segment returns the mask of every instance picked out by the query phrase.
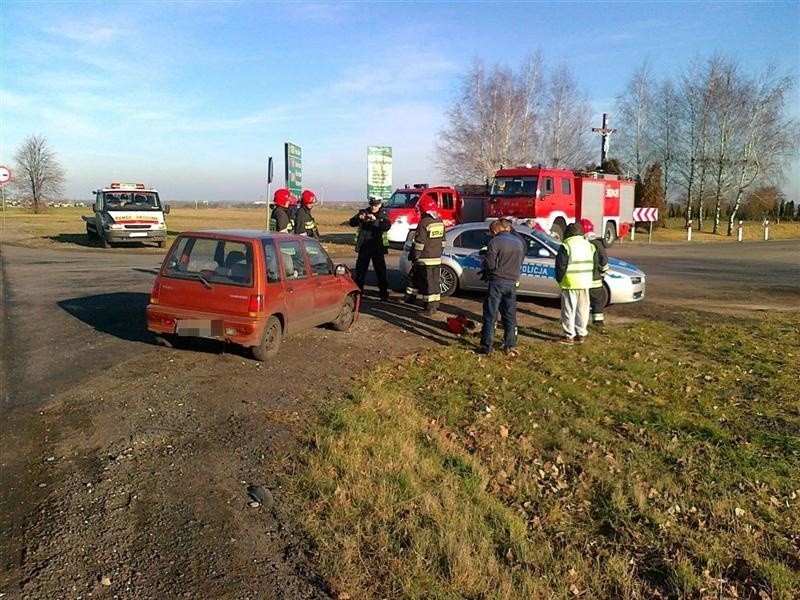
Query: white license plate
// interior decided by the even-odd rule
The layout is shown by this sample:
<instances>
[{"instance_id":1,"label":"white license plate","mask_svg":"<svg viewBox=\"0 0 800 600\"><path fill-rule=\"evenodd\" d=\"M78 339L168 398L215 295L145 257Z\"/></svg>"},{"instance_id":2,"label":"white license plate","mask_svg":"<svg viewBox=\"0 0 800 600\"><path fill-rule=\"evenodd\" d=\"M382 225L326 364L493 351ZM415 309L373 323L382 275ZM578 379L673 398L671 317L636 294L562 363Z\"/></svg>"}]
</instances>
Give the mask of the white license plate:
<instances>
[{"instance_id":1,"label":"white license plate","mask_svg":"<svg viewBox=\"0 0 800 600\"><path fill-rule=\"evenodd\" d=\"M147 237L148 234L145 232L135 232L129 234L129 237Z\"/></svg>"},{"instance_id":2,"label":"white license plate","mask_svg":"<svg viewBox=\"0 0 800 600\"><path fill-rule=\"evenodd\" d=\"M215 338L223 336L223 320L188 319L177 320L176 327L176 333L180 336Z\"/></svg>"}]
</instances>

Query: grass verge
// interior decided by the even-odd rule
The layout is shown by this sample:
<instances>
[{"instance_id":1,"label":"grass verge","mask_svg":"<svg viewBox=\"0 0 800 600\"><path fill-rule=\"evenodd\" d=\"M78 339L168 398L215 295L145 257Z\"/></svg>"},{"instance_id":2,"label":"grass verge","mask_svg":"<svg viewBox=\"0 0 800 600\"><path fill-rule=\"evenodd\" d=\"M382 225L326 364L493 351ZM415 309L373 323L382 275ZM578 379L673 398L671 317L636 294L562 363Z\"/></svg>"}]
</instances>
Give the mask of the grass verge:
<instances>
[{"instance_id":1,"label":"grass verge","mask_svg":"<svg viewBox=\"0 0 800 600\"><path fill-rule=\"evenodd\" d=\"M667 598L700 597L796 598L800 585L800 380L800 318L796 315L758 316L748 320L681 312L628 329L593 335L580 347L538 344L523 347L520 357L478 357L465 347L429 352L370 372L353 395L331 408L323 424L314 433L297 477L288 482L333 589L342 597L367 598Z\"/></svg>"}]
</instances>

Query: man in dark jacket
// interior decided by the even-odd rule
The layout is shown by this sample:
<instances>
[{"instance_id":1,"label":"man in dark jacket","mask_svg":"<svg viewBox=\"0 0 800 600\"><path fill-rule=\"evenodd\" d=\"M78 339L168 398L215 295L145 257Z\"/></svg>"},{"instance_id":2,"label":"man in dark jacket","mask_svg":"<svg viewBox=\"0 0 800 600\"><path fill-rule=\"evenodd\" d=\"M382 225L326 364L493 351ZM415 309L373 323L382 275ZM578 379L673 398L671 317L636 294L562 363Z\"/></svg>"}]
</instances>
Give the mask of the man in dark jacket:
<instances>
[{"instance_id":1,"label":"man in dark jacket","mask_svg":"<svg viewBox=\"0 0 800 600\"><path fill-rule=\"evenodd\" d=\"M499 310L504 330L503 351L512 355L517 344L516 305L516 292L526 249L525 245L521 237L513 232L512 225L509 220L502 218L491 223L490 230L493 237L489 242L484 259L483 273L488 282L488 289L483 305L482 331L479 352L487 355L492 352L495 326Z\"/></svg>"},{"instance_id":2,"label":"man in dark jacket","mask_svg":"<svg viewBox=\"0 0 800 600\"><path fill-rule=\"evenodd\" d=\"M355 245L358 255L355 273L355 281L363 294L366 276L370 261L372 261L378 283L380 299L384 301L388 300L388 280L385 260L385 256L388 252L388 230L392 226L387 213L382 206L382 197L371 197L369 201L369 207L361 210L349 220L349 225L358 228Z\"/></svg>"},{"instance_id":3,"label":"man in dark jacket","mask_svg":"<svg viewBox=\"0 0 800 600\"><path fill-rule=\"evenodd\" d=\"M590 298L590 311L592 324L601 330L604 325L604 311L605 305L608 300L607 293L603 286L603 279L609 268L605 241L597 236L592 221L588 219L581 219L580 224L584 230L584 234L587 240L595 246L597 261L593 273L593 282L589 292Z\"/></svg>"}]
</instances>

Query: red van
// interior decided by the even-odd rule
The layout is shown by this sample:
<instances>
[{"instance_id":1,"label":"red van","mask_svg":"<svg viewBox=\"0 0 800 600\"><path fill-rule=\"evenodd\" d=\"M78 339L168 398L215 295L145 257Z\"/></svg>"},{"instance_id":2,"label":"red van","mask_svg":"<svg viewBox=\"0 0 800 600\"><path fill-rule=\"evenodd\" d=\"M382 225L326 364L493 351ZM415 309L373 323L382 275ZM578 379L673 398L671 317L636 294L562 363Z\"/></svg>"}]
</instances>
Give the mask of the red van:
<instances>
[{"instance_id":1,"label":"red van","mask_svg":"<svg viewBox=\"0 0 800 600\"><path fill-rule=\"evenodd\" d=\"M255 359L265 360L276 355L283 336L326 323L341 331L347 330L356 320L360 302L359 290L345 265L335 265L319 242L308 237L262 231L238 230L210 230L181 233L176 239L166 257L156 278L147 310L148 329L169 346L182 337L214 338L251 348Z\"/></svg>"}]
</instances>

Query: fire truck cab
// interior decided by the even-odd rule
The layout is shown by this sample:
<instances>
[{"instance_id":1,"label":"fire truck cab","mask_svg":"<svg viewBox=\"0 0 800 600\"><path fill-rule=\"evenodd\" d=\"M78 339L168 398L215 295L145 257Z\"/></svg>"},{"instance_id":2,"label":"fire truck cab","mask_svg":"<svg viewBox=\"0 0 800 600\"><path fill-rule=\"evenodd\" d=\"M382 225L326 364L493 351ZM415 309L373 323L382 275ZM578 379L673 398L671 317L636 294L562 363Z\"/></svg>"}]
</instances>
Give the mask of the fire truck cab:
<instances>
[{"instance_id":1,"label":"fire truck cab","mask_svg":"<svg viewBox=\"0 0 800 600\"><path fill-rule=\"evenodd\" d=\"M394 247L402 247L408 237L410 232L416 229L420 216L416 209L417 205L422 197L429 196L435 200L439 208L439 214L447 227L456 224L459 220L461 198L455 188L444 186L430 187L426 184L415 184L411 186L407 185L403 188L397 189L388 199L384 199L383 206L387 211L391 224L388 234L389 243Z\"/></svg>"},{"instance_id":2,"label":"fire truck cab","mask_svg":"<svg viewBox=\"0 0 800 600\"><path fill-rule=\"evenodd\" d=\"M562 238L568 224L584 218L592 220L598 234L602 234L607 244L611 244L619 237L625 235L633 222L634 182L620 179L617 175L593 172L562 170L527 165L516 168L503 168L496 172L490 193L487 217L513 217L530 221L537 224L558 239Z\"/></svg>"}]
</instances>

